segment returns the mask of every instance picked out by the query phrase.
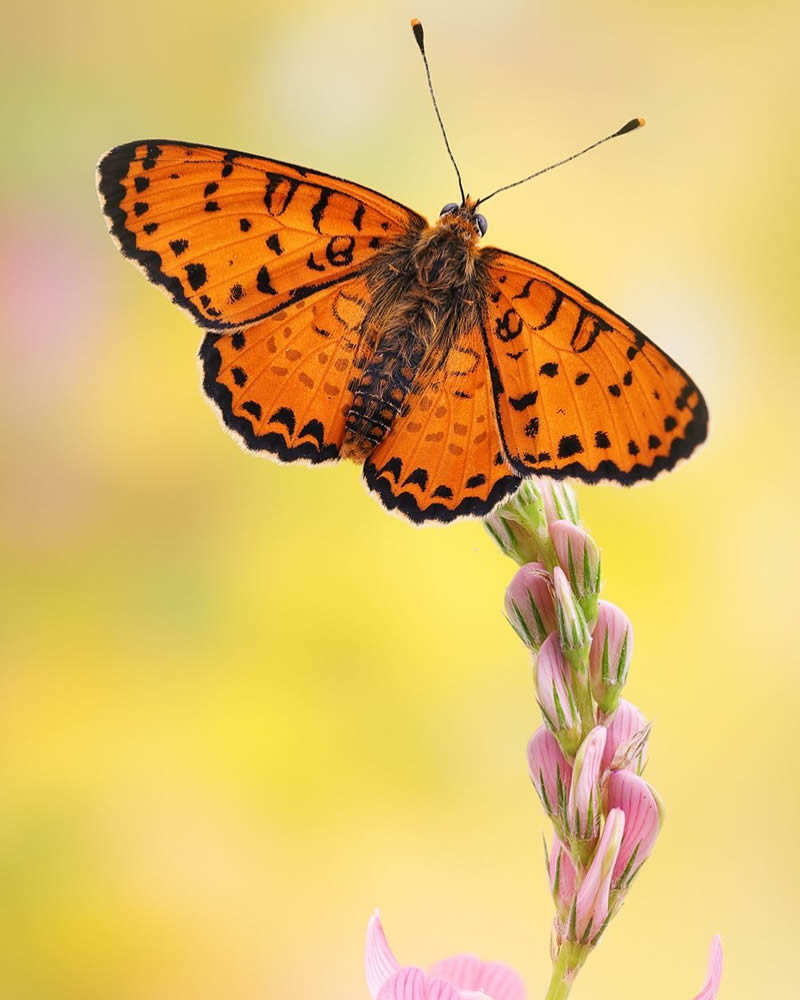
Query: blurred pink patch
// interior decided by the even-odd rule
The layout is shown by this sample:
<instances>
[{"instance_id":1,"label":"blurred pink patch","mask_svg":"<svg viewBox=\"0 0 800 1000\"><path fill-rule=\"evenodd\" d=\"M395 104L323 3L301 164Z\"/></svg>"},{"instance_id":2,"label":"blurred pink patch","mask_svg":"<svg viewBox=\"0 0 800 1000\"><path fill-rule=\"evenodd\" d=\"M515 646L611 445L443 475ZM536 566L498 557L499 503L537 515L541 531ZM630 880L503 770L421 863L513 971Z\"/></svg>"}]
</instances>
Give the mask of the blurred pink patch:
<instances>
[{"instance_id":1,"label":"blurred pink patch","mask_svg":"<svg viewBox=\"0 0 800 1000\"><path fill-rule=\"evenodd\" d=\"M365 955L365 967L368 989L373 1000L481 1000L525 1000L525 991L520 977L509 967L498 963L484 962L471 955L455 956L436 963L427 974L416 966L400 967L387 943L377 912L370 920L367 932Z\"/></svg>"},{"instance_id":2,"label":"blurred pink patch","mask_svg":"<svg viewBox=\"0 0 800 1000\"><path fill-rule=\"evenodd\" d=\"M700 992L695 996L694 1000L715 1000L721 979L723 961L721 941L720 936L716 935L712 938L707 978Z\"/></svg>"}]
</instances>

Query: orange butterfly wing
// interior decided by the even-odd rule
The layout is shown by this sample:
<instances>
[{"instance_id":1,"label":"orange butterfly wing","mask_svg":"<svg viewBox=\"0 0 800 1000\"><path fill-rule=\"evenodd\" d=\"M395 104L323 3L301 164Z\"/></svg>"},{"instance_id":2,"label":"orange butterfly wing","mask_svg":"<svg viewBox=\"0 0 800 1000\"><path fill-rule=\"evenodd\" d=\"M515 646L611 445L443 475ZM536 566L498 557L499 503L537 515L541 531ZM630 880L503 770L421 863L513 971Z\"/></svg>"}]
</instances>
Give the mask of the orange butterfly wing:
<instances>
[{"instance_id":1,"label":"orange butterfly wing","mask_svg":"<svg viewBox=\"0 0 800 1000\"><path fill-rule=\"evenodd\" d=\"M354 398L350 386L354 358L361 341L371 301L365 278L357 275L231 334L208 333L199 351L204 371L204 389L219 409L224 423L252 450L265 451L284 462L303 460L316 463L337 459L345 434L345 416Z\"/></svg>"},{"instance_id":2,"label":"orange butterfly wing","mask_svg":"<svg viewBox=\"0 0 800 1000\"><path fill-rule=\"evenodd\" d=\"M98 190L111 233L125 255L136 261L151 281L160 286L203 327L220 330L235 329L262 319L358 273L386 240L426 223L419 215L370 189L305 168L222 148L161 140L147 140L120 145L104 155L98 166Z\"/></svg>"},{"instance_id":3,"label":"orange butterfly wing","mask_svg":"<svg viewBox=\"0 0 800 1000\"><path fill-rule=\"evenodd\" d=\"M686 373L643 334L585 292L538 264L502 251L489 249L491 282L484 334L500 434L509 463L520 476L539 474L574 477L589 482L608 480L629 484L642 479L651 479L689 455L707 436L708 414L704 398Z\"/></svg>"},{"instance_id":4,"label":"orange butterfly wing","mask_svg":"<svg viewBox=\"0 0 800 1000\"><path fill-rule=\"evenodd\" d=\"M463 516L483 516L520 485L520 480L505 460L496 419L488 365L481 330L473 329L455 345L438 371L418 381L407 398L404 410L395 420L387 437L372 453L364 464L364 477L369 489L375 493L386 508L399 511L415 522L434 520L447 522Z\"/></svg>"}]
</instances>

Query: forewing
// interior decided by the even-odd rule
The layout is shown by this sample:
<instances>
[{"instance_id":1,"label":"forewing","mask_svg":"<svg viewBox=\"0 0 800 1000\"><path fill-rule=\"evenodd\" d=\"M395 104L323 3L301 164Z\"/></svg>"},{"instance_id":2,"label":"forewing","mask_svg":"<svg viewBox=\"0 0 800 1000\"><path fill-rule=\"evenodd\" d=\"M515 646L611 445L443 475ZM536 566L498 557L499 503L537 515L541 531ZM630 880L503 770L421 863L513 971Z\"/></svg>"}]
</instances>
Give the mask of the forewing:
<instances>
[{"instance_id":1,"label":"forewing","mask_svg":"<svg viewBox=\"0 0 800 1000\"><path fill-rule=\"evenodd\" d=\"M158 140L132 142L112 149L98 164L98 191L111 232L124 254L139 264L151 281L160 286L203 327L222 330L257 322L359 272L384 242L426 223L418 214L363 186L292 165L221 148Z\"/></svg>"},{"instance_id":2,"label":"forewing","mask_svg":"<svg viewBox=\"0 0 800 1000\"><path fill-rule=\"evenodd\" d=\"M365 463L364 476L368 486L389 510L398 510L415 522L436 521L448 522L462 516L481 516L489 513L500 500L518 487L520 481L510 468L504 456L495 416L486 355L480 330L475 328L452 349L441 367L431 376L422 376L413 387L402 414L395 419L390 432Z\"/></svg>"},{"instance_id":3,"label":"forewing","mask_svg":"<svg viewBox=\"0 0 800 1000\"><path fill-rule=\"evenodd\" d=\"M370 303L366 279L359 275L232 333L208 332L199 352L204 372L204 389L219 409L224 422L251 450L264 451L284 462L302 460L318 463L338 458L344 435L345 415L352 401L351 383L353 360L365 329Z\"/></svg>"},{"instance_id":4,"label":"forewing","mask_svg":"<svg viewBox=\"0 0 800 1000\"><path fill-rule=\"evenodd\" d=\"M537 473L574 477L587 481L612 480L628 484L653 477L689 455L706 438L708 415L703 396L687 374L665 353L631 325L589 295L546 268L511 254L489 249L491 281L484 334L492 372L492 386L503 449L513 467L521 476Z\"/></svg>"}]
</instances>

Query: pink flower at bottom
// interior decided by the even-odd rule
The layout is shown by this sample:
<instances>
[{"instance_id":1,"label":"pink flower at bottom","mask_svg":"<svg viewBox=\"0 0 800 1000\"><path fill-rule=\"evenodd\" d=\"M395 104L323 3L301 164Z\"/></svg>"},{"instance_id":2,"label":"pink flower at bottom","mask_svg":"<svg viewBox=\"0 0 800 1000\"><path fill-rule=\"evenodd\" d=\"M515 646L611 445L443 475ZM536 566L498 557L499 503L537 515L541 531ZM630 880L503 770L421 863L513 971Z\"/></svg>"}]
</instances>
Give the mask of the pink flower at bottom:
<instances>
[{"instance_id":1,"label":"pink flower at bottom","mask_svg":"<svg viewBox=\"0 0 800 1000\"><path fill-rule=\"evenodd\" d=\"M388 946L377 912L370 920L367 931L365 955L365 967L368 989L373 1000L525 1000L525 991L520 977L509 967L499 963L483 962L472 955L460 955L437 962L427 973L414 966L401 967Z\"/></svg>"},{"instance_id":2,"label":"pink flower at bottom","mask_svg":"<svg viewBox=\"0 0 800 1000\"><path fill-rule=\"evenodd\" d=\"M694 1000L715 1000L721 979L723 962L721 941L719 935L712 937L707 978L700 992L695 996Z\"/></svg>"}]
</instances>

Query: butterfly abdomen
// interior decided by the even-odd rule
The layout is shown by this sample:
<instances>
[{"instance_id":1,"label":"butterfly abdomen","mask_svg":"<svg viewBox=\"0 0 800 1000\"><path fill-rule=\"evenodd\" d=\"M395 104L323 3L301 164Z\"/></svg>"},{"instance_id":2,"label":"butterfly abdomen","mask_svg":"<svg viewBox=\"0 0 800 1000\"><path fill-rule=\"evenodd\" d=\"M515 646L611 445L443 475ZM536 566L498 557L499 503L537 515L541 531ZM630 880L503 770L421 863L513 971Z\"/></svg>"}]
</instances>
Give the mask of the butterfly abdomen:
<instances>
[{"instance_id":1,"label":"butterfly abdomen","mask_svg":"<svg viewBox=\"0 0 800 1000\"><path fill-rule=\"evenodd\" d=\"M371 284L379 291L366 327L375 330L374 341L365 336L356 366L359 371L350 384L354 399L346 416L346 430L342 456L361 462L385 439L397 417L407 409L407 397L428 381L435 370L444 365L451 348L465 330L475 325L477 318L477 302L482 300L482 270L472 243L457 231L437 226L413 233L389 246L379 255L371 268Z\"/></svg>"}]
</instances>

